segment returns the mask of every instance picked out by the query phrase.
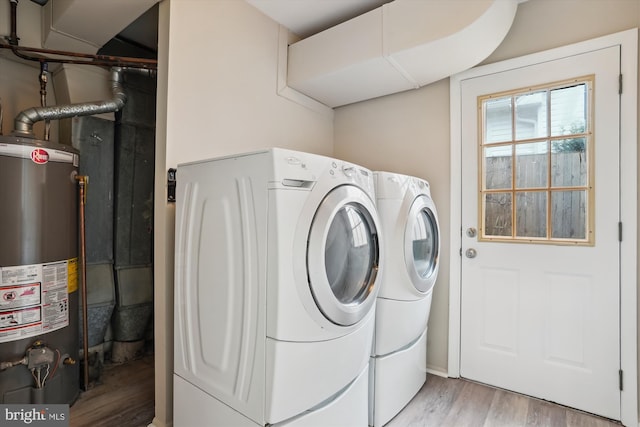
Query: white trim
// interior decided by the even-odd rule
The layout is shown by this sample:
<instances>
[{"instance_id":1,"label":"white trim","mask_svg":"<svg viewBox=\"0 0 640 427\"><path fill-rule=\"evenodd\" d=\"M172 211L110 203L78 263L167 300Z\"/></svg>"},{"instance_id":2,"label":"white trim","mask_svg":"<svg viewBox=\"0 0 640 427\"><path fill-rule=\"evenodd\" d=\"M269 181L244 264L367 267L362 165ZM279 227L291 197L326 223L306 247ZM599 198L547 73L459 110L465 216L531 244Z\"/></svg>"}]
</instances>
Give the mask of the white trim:
<instances>
[{"instance_id":1,"label":"white trim","mask_svg":"<svg viewBox=\"0 0 640 427\"><path fill-rule=\"evenodd\" d=\"M429 368L427 368L426 371L429 374L437 376L444 378L448 378L449 377L448 373L440 368L435 369Z\"/></svg>"},{"instance_id":2,"label":"white trim","mask_svg":"<svg viewBox=\"0 0 640 427\"><path fill-rule=\"evenodd\" d=\"M623 226L623 236L621 244L621 368L624 372L624 389L622 393L621 412L621 420L624 425L638 424L638 399L637 392L638 372L637 329L637 241L638 237L637 222L637 143L638 139L637 128L637 104L638 82L637 72L638 32L636 28L619 34L619 42L621 46L621 72L623 76L623 92L621 96L621 160L620 164L621 194L621 219Z\"/></svg>"},{"instance_id":3,"label":"white trim","mask_svg":"<svg viewBox=\"0 0 640 427\"><path fill-rule=\"evenodd\" d=\"M461 214L462 210L461 199L462 188L461 145L461 87L462 75L458 74L451 77L450 82L450 136L451 140L450 147L451 152L450 159L451 180L450 231L451 240L450 245L449 317L449 323L448 376L456 378L460 376L460 340L461 322L460 309L462 238L462 221Z\"/></svg>"},{"instance_id":4,"label":"white trim","mask_svg":"<svg viewBox=\"0 0 640 427\"><path fill-rule=\"evenodd\" d=\"M623 237L621 245L621 300L620 305L621 327L621 368L624 372L624 389L621 393L621 422L625 425L638 425L638 402L637 299L637 197L637 95L638 91L637 70L638 29L633 29L571 45L478 67L450 77L451 188L452 193L451 204L450 286L448 376L460 377L460 314L462 225L461 220L462 209L461 196L462 191L461 172L461 84L465 80L543 62L614 46L621 46L621 68L623 76L623 92L621 96L621 147L620 162L621 220L623 224Z\"/></svg>"}]
</instances>

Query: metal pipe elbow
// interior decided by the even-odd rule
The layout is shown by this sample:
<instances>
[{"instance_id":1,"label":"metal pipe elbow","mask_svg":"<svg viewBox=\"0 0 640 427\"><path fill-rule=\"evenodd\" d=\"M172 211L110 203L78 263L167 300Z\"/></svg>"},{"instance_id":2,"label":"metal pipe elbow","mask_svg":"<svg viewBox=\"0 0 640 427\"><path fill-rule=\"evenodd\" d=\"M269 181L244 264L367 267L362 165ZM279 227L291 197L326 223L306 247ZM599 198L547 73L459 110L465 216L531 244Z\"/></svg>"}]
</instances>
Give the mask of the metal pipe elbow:
<instances>
[{"instance_id":1,"label":"metal pipe elbow","mask_svg":"<svg viewBox=\"0 0 640 427\"><path fill-rule=\"evenodd\" d=\"M33 107L19 113L14 120L14 135L34 138L33 125L37 122L47 120L57 120L79 116L83 116L114 112L119 110L126 104L127 98L122 85L122 75L123 69L120 67L112 67L110 74L110 84L113 97L111 100L47 107Z\"/></svg>"}]
</instances>

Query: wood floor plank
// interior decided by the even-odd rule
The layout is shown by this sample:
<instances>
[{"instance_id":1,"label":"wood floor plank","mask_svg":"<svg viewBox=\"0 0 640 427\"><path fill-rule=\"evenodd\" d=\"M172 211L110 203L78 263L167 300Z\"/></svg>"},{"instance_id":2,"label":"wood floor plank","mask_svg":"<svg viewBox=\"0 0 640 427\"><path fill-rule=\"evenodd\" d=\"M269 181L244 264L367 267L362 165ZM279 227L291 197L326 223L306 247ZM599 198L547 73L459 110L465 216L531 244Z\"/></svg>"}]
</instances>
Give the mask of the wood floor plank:
<instances>
[{"instance_id":1,"label":"wood floor plank","mask_svg":"<svg viewBox=\"0 0 640 427\"><path fill-rule=\"evenodd\" d=\"M152 420L154 416L154 367L153 356L147 356L141 359L132 361L122 365L107 365L102 375L100 383L95 384L87 391L82 393L80 397L70 409L70 427L146 427Z\"/></svg>"},{"instance_id":2,"label":"wood floor plank","mask_svg":"<svg viewBox=\"0 0 640 427\"><path fill-rule=\"evenodd\" d=\"M441 426L444 419L463 387L464 381L460 380L443 378L435 375L428 375L425 384L418 393L400 413L386 425L389 427L426 426Z\"/></svg>"},{"instance_id":3,"label":"wood floor plank","mask_svg":"<svg viewBox=\"0 0 640 427\"><path fill-rule=\"evenodd\" d=\"M496 390L496 392L490 406L484 425L486 427L511 427L524 425L527 419L529 400L527 397L503 390Z\"/></svg>"},{"instance_id":4,"label":"wood floor plank","mask_svg":"<svg viewBox=\"0 0 640 427\"><path fill-rule=\"evenodd\" d=\"M547 402L534 399L530 399L529 402L527 416L525 426L531 426L562 427L566 427L566 408L564 407Z\"/></svg>"},{"instance_id":5,"label":"wood floor plank","mask_svg":"<svg viewBox=\"0 0 640 427\"><path fill-rule=\"evenodd\" d=\"M512 392L460 379L452 379L429 375L426 383L410 403L389 423L384 427L428 427L441 426L464 427L471 426L496 427L550 427L554 426L579 427L620 427L620 423L551 403Z\"/></svg>"},{"instance_id":6,"label":"wood floor plank","mask_svg":"<svg viewBox=\"0 0 640 427\"><path fill-rule=\"evenodd\" d=\"M619 426L617 423L615 424L609 420L596 416L584 413L574 410L568 409L567 412L566 423L567 427L606 427Z\"/></svg>"},{"instance_id":7,"label":"wood floor plank","mask_svg":"<svg viewBox=\"0 0 640 427\"><path fill-rule=\"evenodd\" d=\"M463 387L441 425L454 427L465 426L470 427L483 426L496 391L495 389L479 384L471 382L464 382Z\"/></svg>"}]
</instances>

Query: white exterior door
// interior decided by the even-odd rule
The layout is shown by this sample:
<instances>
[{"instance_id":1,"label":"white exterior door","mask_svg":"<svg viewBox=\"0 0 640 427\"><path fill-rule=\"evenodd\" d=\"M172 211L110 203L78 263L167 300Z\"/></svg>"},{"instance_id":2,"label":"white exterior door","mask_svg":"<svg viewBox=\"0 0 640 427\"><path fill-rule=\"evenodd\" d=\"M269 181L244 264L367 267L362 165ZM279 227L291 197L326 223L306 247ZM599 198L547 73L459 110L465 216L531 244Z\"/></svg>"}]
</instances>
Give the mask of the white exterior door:
<instances>
[{"instance_id":1,"label":"white exterior door","mask_svg":"<svg viewBox=\"0 0 640 427\"><path fill-rule=\"evenodd\" d=\"M462 158L460 332L460 373L463 377L569 406L614 419L620 419L620 255L619 98L620 46L615 46L582 54L461 81L461 154ZM580 93L584 98L583 123L558 132L577 134L582 148L576 151L567 147L568 139L554 139L554 94L549 85L570 92L574 79L579 84L585 77L587 82ZM496 117L499 99L504 99L507 110L515 110L502 131L508 135L502 139ZM563 149L582 166L582 178L572 179L579 173L560 160ZM525 178L525 169L540 172L538 180ZM527 112L538 94L538 108ZM498 93L494 100L482 96Z\"/></svg>"}]
</instances>

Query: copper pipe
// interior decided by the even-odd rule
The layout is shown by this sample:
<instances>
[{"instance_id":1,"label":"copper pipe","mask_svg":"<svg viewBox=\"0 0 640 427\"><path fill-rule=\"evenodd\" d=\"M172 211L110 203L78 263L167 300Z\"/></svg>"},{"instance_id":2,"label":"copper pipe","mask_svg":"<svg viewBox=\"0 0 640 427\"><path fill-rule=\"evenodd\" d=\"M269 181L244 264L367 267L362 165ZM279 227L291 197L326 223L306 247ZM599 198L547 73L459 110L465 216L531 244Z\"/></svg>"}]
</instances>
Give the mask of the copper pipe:
<instances>
[{"instance_id":1,"label":"copper pipe","mask_svg":"<svg viewBox=\"0 0 640 427\"><path fill-rule=\"evenodd\" d=\"M9 49L17 56L23 59L34 61L60 63L67 63L93 65L104 66L114 66L138 68L157 68L157 61L153 60L127 57L122 57L103 55L95 55L45 49L33 48L18 46L17 27L17 6L18 0L10 0L11 6L11 35L8 39L9 44L0 44L0 48ZM68 57L65 59L46 58L27 55L22 52L33 52ZM70 58L85 58L89 60L79 60L67 59Z\"/></svg>"},{"instance_id":2,"label":"copper pipe","mask_svg":"<svg viewBox=\"0 0 640 427\"><path fill-rule=\"evenodd\" d=\"M86 392L89 388L89 366L88 362L89 358L88 347L88 319L86 271L86 253L85 230L85 215L86 193L86 186L88 182L88 176L76 176L79 186L79 212L80 234L80 246L82 278L81 294L82 302L82 310L83 350L83 371L84 376L83 381L83 388Z\"/></svg>"},{"instance_id":3,"label":"copper pipe","mask_svg":"<svg viewBox=\"0 0 640 427\"><path fill-rule=\"evenodd\" d=\"M0 48L12 50L15 55L26 60L55 63L67 63L106 66L124 66L136 68L148 68L153 69L157 68L157 60L129 57L123 57L107 55L96 55L56 50L16 46L8 44L0 43ZM28 55L22 52L40 53L50 55L63 56L67 58L49 58ZM83 60L67 59L69 58L86 58Z\"/></svg>"}]
</instances>

